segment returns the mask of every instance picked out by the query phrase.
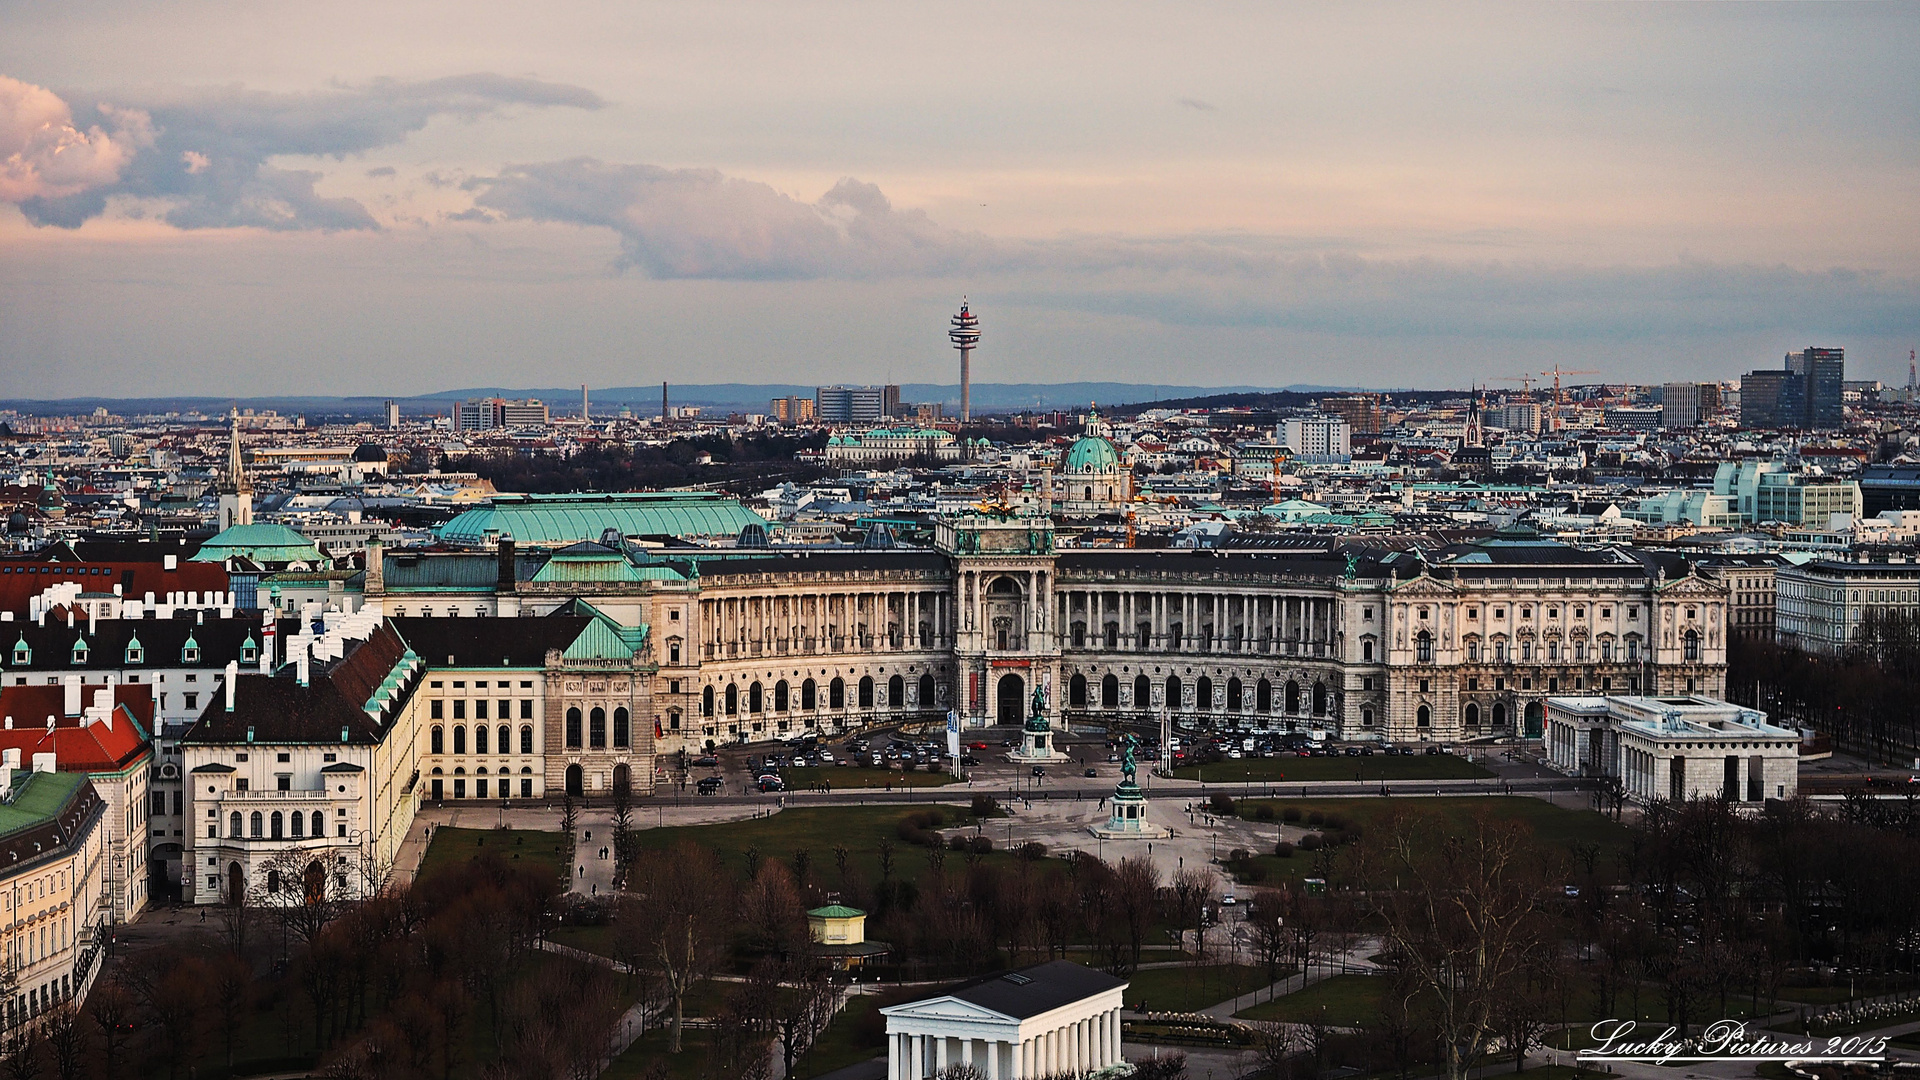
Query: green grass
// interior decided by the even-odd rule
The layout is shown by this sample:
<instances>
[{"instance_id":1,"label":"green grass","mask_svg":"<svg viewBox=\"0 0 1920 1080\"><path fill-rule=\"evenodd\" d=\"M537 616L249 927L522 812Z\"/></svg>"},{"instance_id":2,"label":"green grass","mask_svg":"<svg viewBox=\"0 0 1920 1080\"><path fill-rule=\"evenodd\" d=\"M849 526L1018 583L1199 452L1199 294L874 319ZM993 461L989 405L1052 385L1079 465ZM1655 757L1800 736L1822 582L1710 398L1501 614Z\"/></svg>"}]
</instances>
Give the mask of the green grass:
<instances>
[{"instance_id":1,"label":"green grass","mask_svg":"<svg viewBox=\"0 0 1920 1080\"><path fill-rule=\"evenodd\" d=\"M861 995L849 998L844 1009L795 1065L795 1075L802 1078L820 1076L885 1054L884 1025L878 1026L880 1041L871 1041L874 1025L865 1022L883 1003L878 995Z\"/></svg>"},{"instance_id":2,"label":"green grass","mask_svg":"<svg viewBox=\"0 0 1920 1080\"><path fill-rule=\"evenodd\" d=\"M614 928L611 924L596 925L563 925L553 928L547 935L548 939L557 944L604 956L611 956Z\"/></svg>"},{"instance_id":3,"label":"green grass","mask_svg":"<svg viewBox=\"0 0 1920 1080\"><path fill-rule=\"evenodd\" d=\"M1140 970L1131 974L1124 998L1127 1007L1162 1012L1196 1012L1268 985L1265 968L1231 964L1210 964Z\"/></svg>"},{"instance_id":4,"label":"green grass","mask_svg":"<svg viewBox=\"0 0 1920 1080\"><path fill-rule=\"evenodd\" d=\"M866 767L817 766L787 768L779 772L790 790L811 790L823 784L829 784L833 790L875 788L936 787L959 782L957 778L946 772L928 772L921 769L905 771Z\"/></svg>"},{"instance_id":5,"label":"green grass","mask_svg":"<svg viewBox=\"0 0 1920 1080\"><path fill-rule=\"evenodd\" d=\"M1322 1023L1337 1026L1359 1027L1377 1023L1383 996L1389 984L1385 978L1363 975L1339 975L1323 980L1295 993L1253 1006L1236 1014L1237 1018L1298 1023Z\"/></svg>"},{"instance_id":6,"label":"green grass","mask_svg":"<svg viewBox=\"0 0 1920 1080\"><path fill-rule=\"evenodd\" d=\"M1243 819L1331 834L1306 820L1315 811L1340 817L1364 831L1374 828L1391 813L1406 812L1432 821L1449 833L1463 830L1478 813L1527 823L1540 845L1558 854L1568 855L1575 844L1595 844L1601 849L1597 868L1603 877L1617 868L1617 859L1627 849L1631 832L1624 826L1595 812L1558 807L1545 800L1522 796L1468 796L1452 797L1329 799L1236 799L1236 813ZM1265 874L1259 884L1297 883L1305 877L1320 876L1325 864L1319 853L1297 850L1291 858L1274 857L1270 840L1262 846L1265 853L1252 861ZM1298 821L1283 820L1287 807L1300 810ZM1258 817L1262 805L1274 809L1271 821ZM1333 855L1335 874L1345 852L1337 849Z\"/></svg>"},{"instance_id":7,"label":"green grass","mask_svg":"<svg viewBox=\"0 0 1920 1080\"><path fill-rule=\"evenodd\" d=\"M432 840L422 862L416 879L424 880L443 869L492 853L511 865L525 865L545 873L556 880L563 876L565 864L565 843L562 833L526 830L469 829L444 827L435 828Z\"/></svg>"},{"instance_id":8,"label":"green grass","mask_svg":"<svg viewBox=\"0 0 1920 1080\"><path fill-rule=\"evenodd\" d=\"M669 1030L664 1024L643 1034L601 1074L601 1080L633 1080L648 1075L649 1068L657 1061L665 1061L667 1080L697 1080L708 1073L708 1059L714 1032L707 1029L684 1029L682 1036L682 1052L676 1055L668 1052Z\"/></svg>"},{"instance_id":9,"label":"green grass","mask_svg":"<svg viewBox=\"0 0 1920 1080\"><path fill-rule=\"evenodd\" d=\"M791 807L766 817L714 824L647 829L635 832L636 842L647 848L668 848L684 840L716 851L735 874L745 875L748 849L754 849L762 859L790 860L795 851L808 851L814 880L829 883L838 880L833 848L840 845L848 849L849 863L870 883L880 880L878 849L883 840L894 845L894 877L916 881L927 865L925 850L897 838L899 821L933 806L888 804L869 806ZM937 807L945 814L944 834L963 827L968 835L973 834L967 808L949 805ZM948 853L950 869L963 856ZM988 822L985 834L994 835L993 822ZM1007 858L998 851L991 858Z\"/></svg>"},{"instance_id":10,"label":"green grass","mask_svg":"<svg viewBox=\"0 0 1920 1080\"><path fill-rule=\"evenodd\" d=\"M1291 783L1332 781L1452 780L1489 778L1494 774L1469 760L1453 755L1376 756L1304 758L1298 756L1215 761L1202 766L1187 766L1174 769L1175 778L1218 783Z\"/></svg>"}]
</instances>

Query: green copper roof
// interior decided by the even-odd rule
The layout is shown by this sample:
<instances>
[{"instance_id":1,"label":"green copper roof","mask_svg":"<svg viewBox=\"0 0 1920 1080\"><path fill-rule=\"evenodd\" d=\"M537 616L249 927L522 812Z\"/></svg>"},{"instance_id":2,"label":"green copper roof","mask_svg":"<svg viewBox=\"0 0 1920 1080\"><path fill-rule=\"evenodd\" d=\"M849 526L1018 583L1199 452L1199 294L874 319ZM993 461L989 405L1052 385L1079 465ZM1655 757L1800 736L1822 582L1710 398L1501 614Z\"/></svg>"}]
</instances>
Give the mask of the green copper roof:
<instances>
[{"instance_id":1,"label":"green copper roof","mask_svg":"<svg viewBox=\"0 0 1920 1080\"><path fill-rule=\"evenodd\" d=\"M632 582L644 580L638 569L623 555L608 548L597 552L561 552L554 555L534 574L532 581L536 583L567 582Z\"/></svg>"},{"instance_id":2,"label":"green copper roof","mask_svg":"<svg viewBox=\"0 0 1920 1080\"><path fill-rule=\"evenodd\" d=\"M37 825L57 815L87 779L85 773L47 772L31 772L15 769L13 776L15 794L11 801L0 806L0 838Z\"/></svg>"},{"instance_id":3,"label":"green copper roof","mask_svg":"<svg viewBox=\"0 0 1920 1080\"><path fill-rule=\"evenodd\" d=\"M1100 436L1087 436L1076 440L1068 452L1064 467L1064 473L1096 473L1117 471L1121 466L1118 452L1110 441Z\"/></svg>"},{"instance_id":4,"label":"green copper roof","mask_svg":"<svg viewBox=\"0 0 1920 1080\"><path fill-rule=\"evenodd\" d=\"M846 918L861 917L865 915L864 911L841 905L836 904L809 910L806 914L811 917L824 918Z\"/></svg>"},{"instance_id":5,"label":"green copper roof","mask_svg":"<svg viewBox=\"0 0 1920 1080\"><path fill-rule=\"evenodd\" d=\"M260 563L282 563L298 561L318 561L321 557L318 549L311 540L287 526L273 523L254 523L230 527L206 541L190 561L205 562L221 562L233 555L244 556Z\"/></svg>"},{"instance_id":6,"label":"green copper roof","mask_svg":"<svg viewBox=\"0 0 1920 1080\"><path fill-rule=\"evenodd\" d=\"M457 515L438 530L442 540L454 544L480 546L509 535L520 545L554 547L584 541L598 541L609 528L626 537L653 536L733 536L749 524L765 526L766 520L746 509L734 497L709 492L640 493L503 496Z\"/></svg>"}]
</instances>

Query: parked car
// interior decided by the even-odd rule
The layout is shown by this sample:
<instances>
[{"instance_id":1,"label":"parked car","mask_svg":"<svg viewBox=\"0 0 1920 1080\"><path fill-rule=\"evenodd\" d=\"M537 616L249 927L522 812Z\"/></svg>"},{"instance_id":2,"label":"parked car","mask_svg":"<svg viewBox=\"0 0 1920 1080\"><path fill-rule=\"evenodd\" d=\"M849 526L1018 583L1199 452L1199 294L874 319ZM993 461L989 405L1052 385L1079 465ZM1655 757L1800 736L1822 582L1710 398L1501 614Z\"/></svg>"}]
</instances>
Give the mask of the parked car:
<instances>
[{"instance_id":1,"label":"parked car","mask_svg":"<svg viewBox=\"0 0 1920 1080\"><path fill-rule=\"evenodd\" d=\"M1084 776L1088 778L1093 778L1098 776L1097 768L1089 767L1084 770Z\"/></svg>"},{"instance_id":2,"label":"parked car","mask_svg":"<svg viewBox=\"0 0 1920 1080\"><path fill-rule=\"evenodd\" d=\"M709 776L697 781L696 788L698 794L704 796L716 795L723 783L722 778Z\"/></svg>"},{"instance_id":3,"label":"parked car","mask_svg":"<svg viewBox=\"0 0 1920 1080\"><path fill-rule=\"evenodd\" d=\"M717 758L711 755L705 755L694 760L694 766L702 768L717 768L719 765Z\"/></svg>"}]
</instances>

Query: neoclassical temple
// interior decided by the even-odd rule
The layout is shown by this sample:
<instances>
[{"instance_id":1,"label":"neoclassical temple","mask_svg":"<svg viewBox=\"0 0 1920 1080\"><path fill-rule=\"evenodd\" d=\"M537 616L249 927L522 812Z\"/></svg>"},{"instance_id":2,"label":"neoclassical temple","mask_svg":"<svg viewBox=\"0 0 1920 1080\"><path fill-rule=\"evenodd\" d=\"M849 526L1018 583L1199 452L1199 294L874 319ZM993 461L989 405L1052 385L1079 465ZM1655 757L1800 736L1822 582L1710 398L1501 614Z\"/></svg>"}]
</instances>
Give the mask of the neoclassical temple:
<instances>
[{"instance_id":1,"label":"neoclassical temple","mask_svg":"<svg viewBox=\"0 0 1920 1080\"><path fill-rule=\"evenodd\" d=\"M1324 730L1337 737L1446 741L1500 734L1540 737L1551 694L1723 694L1727 590L1676 555L1625 548L1578 549L1519 531L1430 551L1058 549L1048 517L981 516L941 519L932 548L642 549L614 537L548 552L517 550L507 537L492 552L376 554L365 584L365 604L391 617L539 616L579 601L637 631L651 685L645 703L662 752L849 729L880 720L935 718L956 707L967 727L1021 723L1035 684L1045 685L1061 722L1157 719L1164 710L1181 723L1223 729Z\"/></svg>"}]
</instances>

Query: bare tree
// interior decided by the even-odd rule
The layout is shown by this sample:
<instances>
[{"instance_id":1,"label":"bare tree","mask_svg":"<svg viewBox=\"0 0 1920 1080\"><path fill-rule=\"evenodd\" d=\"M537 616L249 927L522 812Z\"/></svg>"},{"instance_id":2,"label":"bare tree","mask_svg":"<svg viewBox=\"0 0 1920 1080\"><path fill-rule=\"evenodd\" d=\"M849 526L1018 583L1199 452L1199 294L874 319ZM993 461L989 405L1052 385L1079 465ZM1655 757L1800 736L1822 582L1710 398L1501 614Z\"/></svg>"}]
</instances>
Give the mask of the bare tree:
<instances>
[{"instance_id":1,"label":"bare tree","mask_svg":"<svg viewBox=\"0 0 1920 1080\"><path fill-rule=\"evenodd\" d=\"M1499 1032L1499 1004L1526 975L1542 939L1549 886L1545 857L1522 825L1480 813L1463 829L1447 836L1431 822L1402 813L1369 830L1360 850L1361 878L1372 897L1383 936L1433 1005L1448 1078L1462 1080Z\"/></svg>"},{"instance_id":2,"label":"bare tree","mask_svg":"<svg viewBox=\"0 0 1920 1080\"><path fill-rule=\"evenodd\" d=\"M1196 961L1204 956L1205 917L1216 879L1210 870L1194 867L1178 870L1169 883L1170 903L1169 918L1176 926L1194 929L1196 933L1195 952Z\"/></svg>"},{"instance_id":3,"label":"bare tree","mask_svg":"<svg viewBox=\"0 0 1920 1080\"><path fill-rule=\"evenodd\" d=\"M1121 860L1115 871L1115 885L1119 908L1125 921L1132 966L1138 968L1147 931L1155 915L1155 905L1160 883L1159 872L1144 855Z\"/></svg>"},{"instance_id":4,"label":"bare tree","mask_svg":"<svg viewBox=\"0 0 1920 1080\"><path fill-rule=\"evenodd\" d=\"M87 1012L98 1029L104 1073L108 1077L119 1076L128 1048L129 1031L135 1014L136 1003L133 996L117 977L99 979L88 997Z\"/></svg>"},{"instance_id":5,"label":"bare tree","mask_svg":"<svg viewBox=\"0 0 1920 1080\"><path fill-rule=\"evenodd\" d=\"M47 1012L41 1022L45 1032L47 1050L56 1075L61 1080L79 1080L88 1043L88 1026L73 1003L62 1003Z\"/></svg>"},{"instance_id":6,"label":"bare tree","mask_svg":"<svg viewBox=\"0 0 1920 1080\"><path fill-rule=\"evenodd\" d=\"M685 841L668 850L648 852L636 859L633 869L633 900L618 922L619 932L641 935L645 939L644 952L661 975L671 1001L670 1053L681 1052L685 995L724 955L735 910L732 879L712 849Z\"/></svg>"}]
</instances>

